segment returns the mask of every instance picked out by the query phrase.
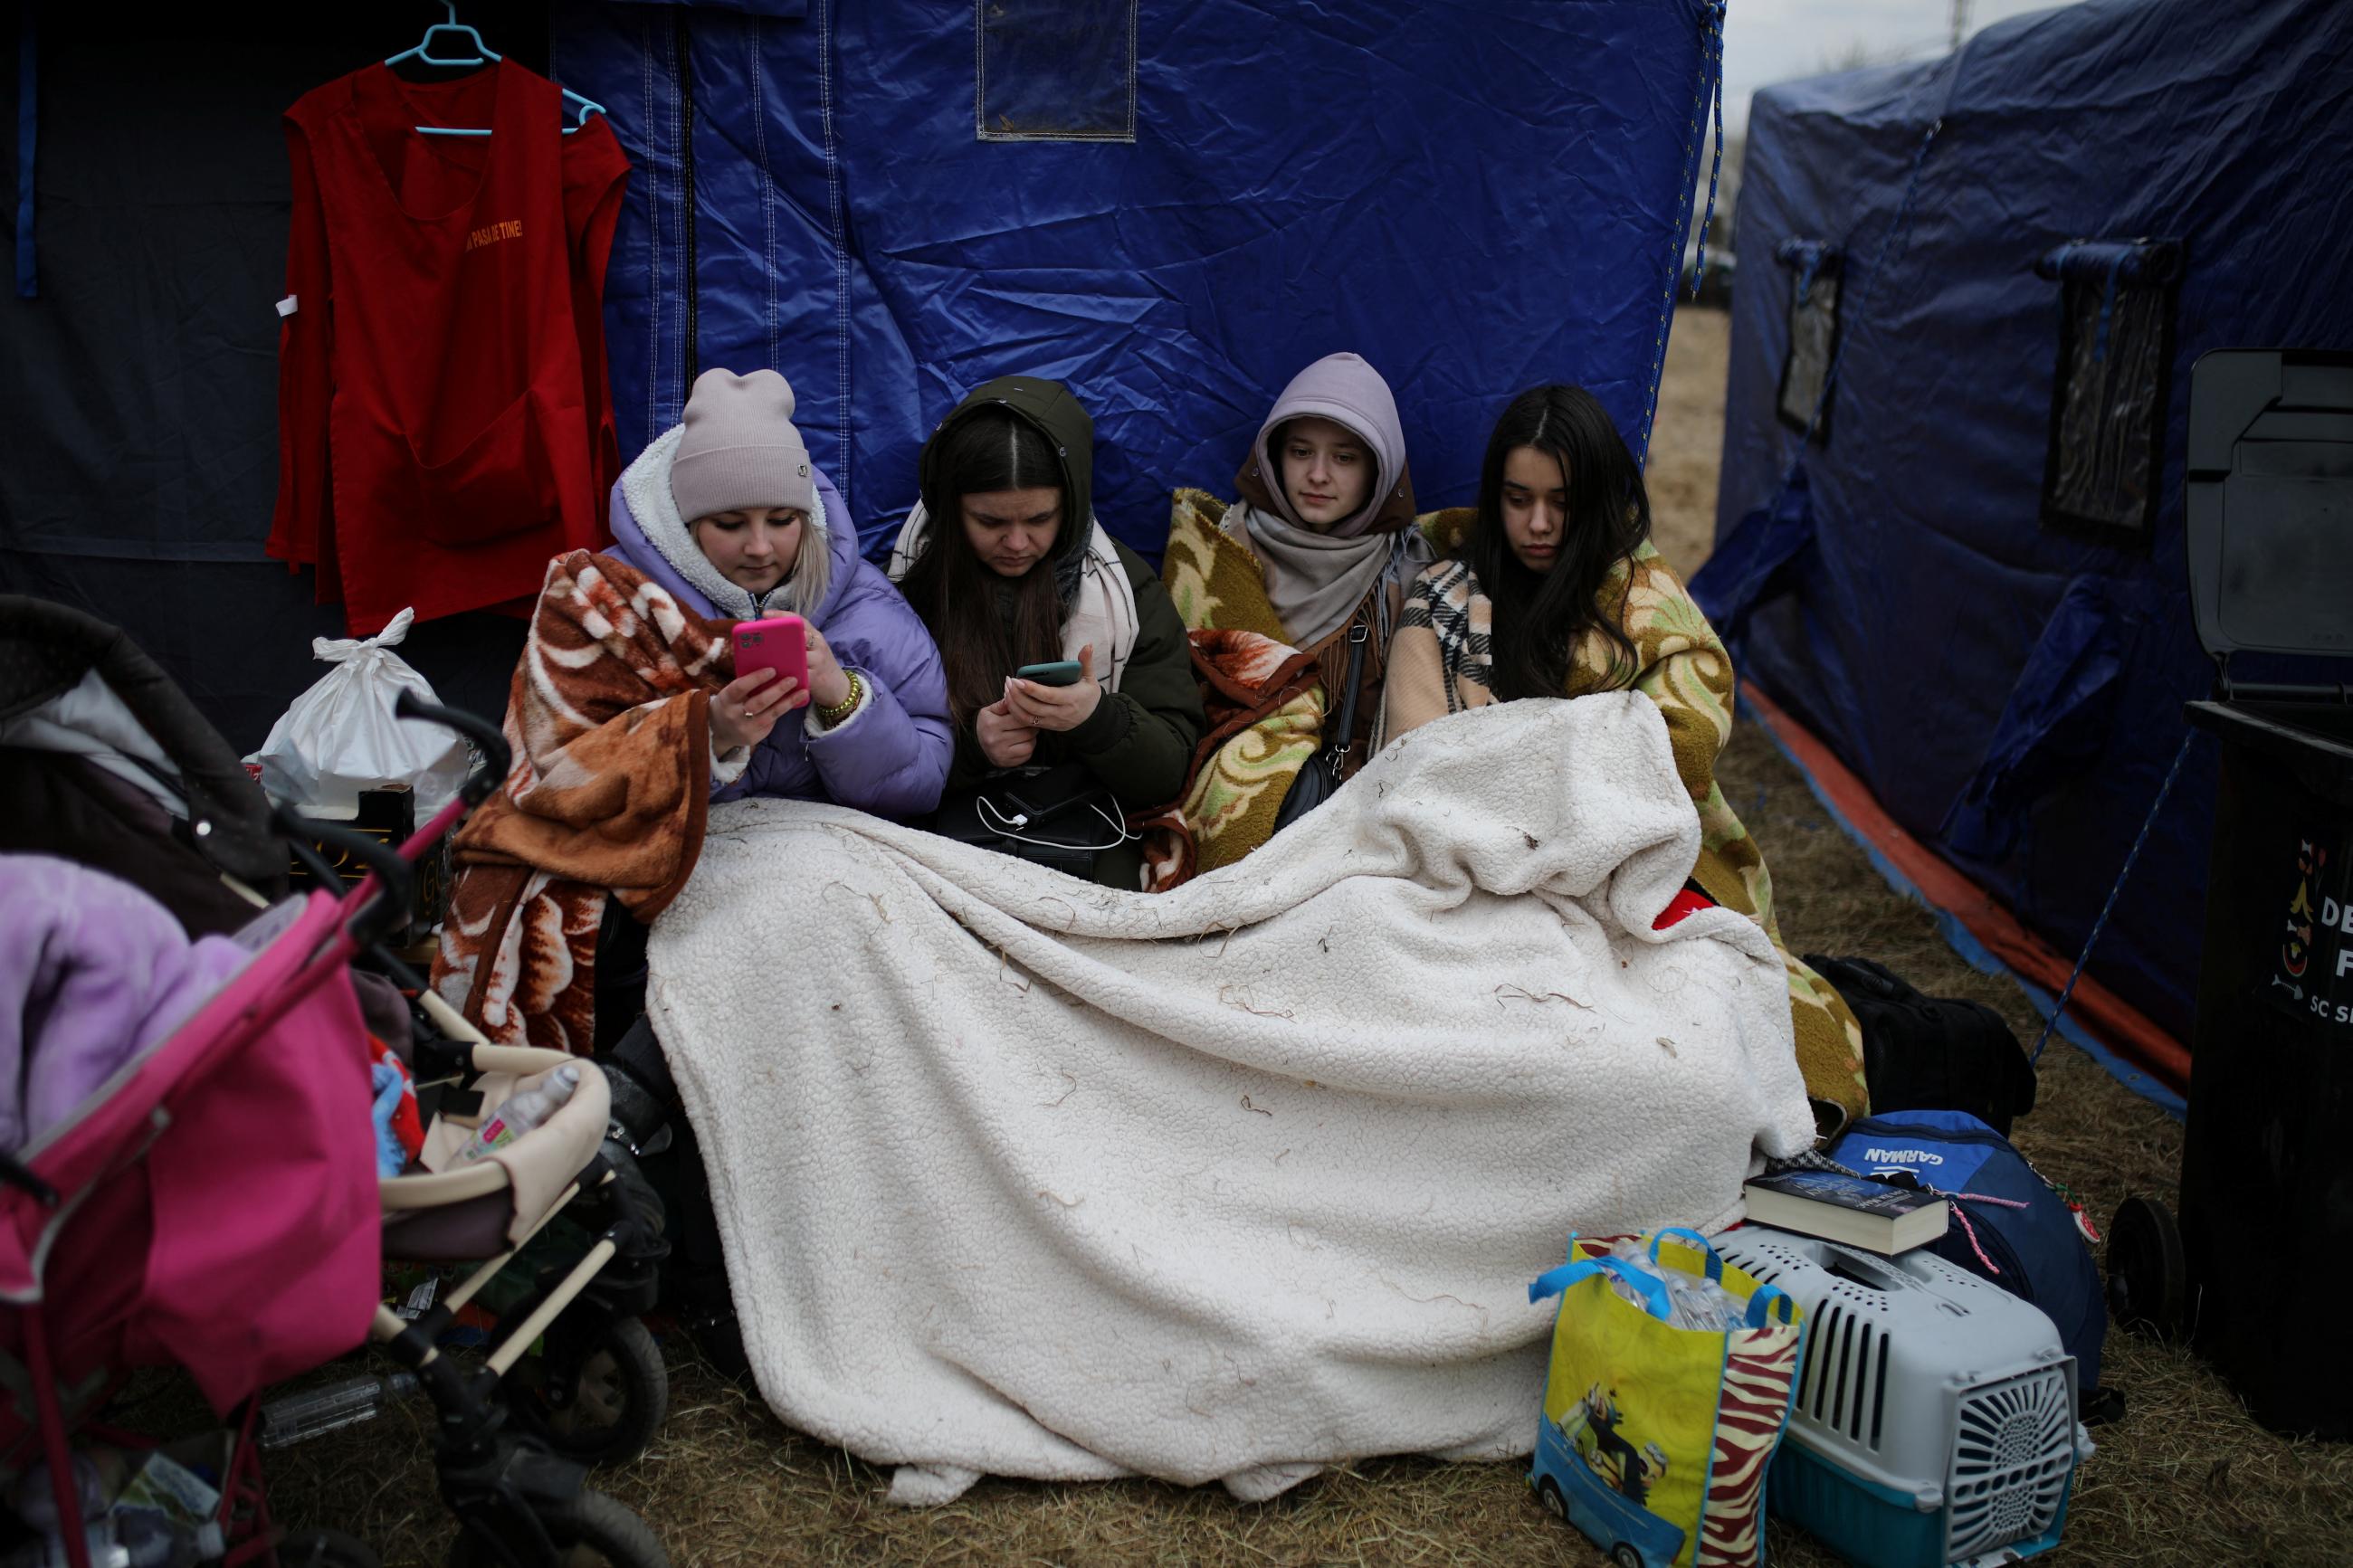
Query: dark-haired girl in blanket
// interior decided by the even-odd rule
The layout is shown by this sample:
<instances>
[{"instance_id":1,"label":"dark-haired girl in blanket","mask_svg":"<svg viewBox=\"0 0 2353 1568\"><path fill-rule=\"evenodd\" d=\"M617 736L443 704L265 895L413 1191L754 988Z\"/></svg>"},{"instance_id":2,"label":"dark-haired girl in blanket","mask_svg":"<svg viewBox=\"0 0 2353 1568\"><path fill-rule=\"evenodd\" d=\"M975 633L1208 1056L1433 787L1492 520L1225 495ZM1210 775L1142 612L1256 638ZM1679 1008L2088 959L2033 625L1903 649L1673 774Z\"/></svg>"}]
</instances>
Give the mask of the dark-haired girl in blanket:
<instances>
[{"instance_id":1,"label":"dark-haired girl in blanket","mask_svg":"<svg viewBox=\"0 0 2353 1568\"><path fill-rule=\"evenodd\" d=\"M1838 992L1779 944L1768 873L1759 849L1727 804L1712 771L1732 729L1736 681L1728 653L1683 585L1650 542L1651 509L1641 470L1600 402L1580 387L1550 384L1523 393L1504 411L1484 453L1476 508L1440 515L1440 533L1458 552L1422 573L1409 594L1390 653L1379 740L1383 742L1447 713L1525 697L1572 697L1630 688L1651 698L1664 716L1678 773L1699 812L1704 841L1692 878L1710 900L1752 917L1771 935L1787 968L1799 1064L1822 1131L1831 1135L1867 1109L1860 1026Z\"/></svg>"}]
</instances>

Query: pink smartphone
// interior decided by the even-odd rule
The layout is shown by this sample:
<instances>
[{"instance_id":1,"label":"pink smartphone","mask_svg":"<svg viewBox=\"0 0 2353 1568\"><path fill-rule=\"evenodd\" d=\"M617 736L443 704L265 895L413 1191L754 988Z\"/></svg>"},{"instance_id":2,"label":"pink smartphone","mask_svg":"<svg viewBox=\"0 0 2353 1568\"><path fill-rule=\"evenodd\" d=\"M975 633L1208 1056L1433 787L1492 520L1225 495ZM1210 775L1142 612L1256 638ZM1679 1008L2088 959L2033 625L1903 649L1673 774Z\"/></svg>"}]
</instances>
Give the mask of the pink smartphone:
<instances>
[{"instance_id":1,"label":"pink smartphone","mask_svg":"<svg viewBox=\"0 0 2353 1568\"><path fill-rule=\"evenodd\" d=\"M806 689L808 681L806 624L800 616L787 615L737 624L733 630L736 676L740 678L761 668L775 669L780 679L790 678Z\"/></svg>"}]
</instances>

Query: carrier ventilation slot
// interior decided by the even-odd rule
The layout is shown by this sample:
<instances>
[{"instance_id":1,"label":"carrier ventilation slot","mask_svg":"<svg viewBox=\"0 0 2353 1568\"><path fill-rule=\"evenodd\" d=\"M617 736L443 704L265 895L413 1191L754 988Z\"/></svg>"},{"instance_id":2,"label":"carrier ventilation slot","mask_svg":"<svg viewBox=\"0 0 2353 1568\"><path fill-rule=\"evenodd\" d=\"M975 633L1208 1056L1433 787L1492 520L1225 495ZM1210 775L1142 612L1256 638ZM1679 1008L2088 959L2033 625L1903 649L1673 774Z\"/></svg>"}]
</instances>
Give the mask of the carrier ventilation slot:
<instances>
[{"instance_id":1,"label":"carrier ventilation slot","mask_svg":"<svg viewBox=\"0 0 2353 1568\"><path fill-rule=\"evenodd\" d=\"M1833 1430L1844 1423L1846 1414L1850 1367L1852 1362L1853 1339L1855 1317L1851 1309L1841 1316L1840 1342L1837 1353L1837 1381L1830 1423ZM1859 1399L1859 1381L1856 1392Z\"/></svg>"},{"instance_id":2,"label":"carrier ventilation slot","mask_svg":"<svg viewBox=\"0 0 2353 1568\"><path fill-rule=\"evenodd\" d=\"M1882 1440L1889 1352L1889 1334L1883 1330L1880 1340L1875 1378L1873 1382L1873 1400L1870 1447L1875 1451L1880 1447Z\"/></svg>"},{"instance_id":3,"label":"carrier ventilation slot","mask_svg":"<svg viewBox=\"0 0 2353 1568\"><path fill-rule=\"evenodd\" d=\"M1869 1379L1872 1327L1867 1321L1862 1324L1858 1341L1858 1353L1854 1360L1856 1378L1853 1400L1848 1415L1848 1433L1851 1437L1861 1440L1865 1402L1864 1391Z\"/></svg>"},{"instance_id":4,"label":"carrier ventilation slot","mask_svg":"<svg viewBox=\"0 0 2353 1568\"><path fill-rule=\"evenodd\" d=\"M1800 1414L1810 1411L1814 1401L1821 1359L1820 1340L1827 1328L1816 1314L1802 1342L1802 1358L1798 1374L1796 1409Z\"/></svg>"},{"instance_id":5,"label":"carrier ventilation slot","mask_svg":"<svg viewBox=\"0 0 2353 1568\"><path fill-rule=\"evenodd\" d=\"M1835 1354L1834 1345L1838 1328L1842 1318L1841 1309L1833 1302L1826 1307L1813 1347L1812 1361L1811 1414L1817 1422L1822 1421L1827 1414L1825 1408L1831 1382L1830 1364Z\"/></svg>"},{"instance_id":6,"label":"carrier ventilation slot","mask_svg":"<svg viewBox=\"0 0 2353 1568\"><path fill-rule=\"evenodd\" d=\"M1958 1404L1948 1497L1947 1560L1957 1561L2044 1534L2052 1527L2065 1500L2073 1461L2073 1414L2070 1388L2073 1363L2063 1362L2004 1382L1968 1391Z\"/></svg>"},{"instance_id":7,"label":"carrier ventilation slot","mask_svg":"<svg viewBox=\"0 0 2353 1568\"><path fill-rule=\"evenodd\" d=\"M1856 1307L1838 1300L1827 1299L1820 1304L1797 1381L1797 1409L1810 1414L1813 1422L1861 1443L1867 1405L1872 1429L1871 1447L1877 1448L1883 1426L1889 1331L1879 1330L1876 1363L1873 1359L1873 1328Z\"/></svg>"}]
</instances>

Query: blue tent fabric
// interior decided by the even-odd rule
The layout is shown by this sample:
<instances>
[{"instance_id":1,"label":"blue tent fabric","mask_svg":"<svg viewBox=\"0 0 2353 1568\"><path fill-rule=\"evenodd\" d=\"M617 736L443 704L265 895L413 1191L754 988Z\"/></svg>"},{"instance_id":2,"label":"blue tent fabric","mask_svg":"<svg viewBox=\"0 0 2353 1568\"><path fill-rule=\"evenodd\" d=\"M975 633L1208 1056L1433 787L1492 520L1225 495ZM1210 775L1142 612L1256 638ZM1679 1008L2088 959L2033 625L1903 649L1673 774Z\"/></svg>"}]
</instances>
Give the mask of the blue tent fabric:
<instances>
[{"instance_id":1,"label":"blue tent fabric","mask_svg":"<svg viewBox=\"0 0 2353 1568\"><path fill-rule=\"evenodd\" d=\"M1947 816L1943 830L1947 846L1974 860L1998 860L2015 847L2032 804L2094 763L2111 742L2116 697L2126 672L2129 635L2145 618L2124 602L2137 584L2086 574L2071 582L2027 659L1987 746L1983 763Z\"/></svg>"},{"instance_id":2,"label":"blue tent fabric","mask_svg":"<svg viewBox=\"0 0 2353 1568\"><path fill-rule=\"evenodd\" d=\"M1469 500L1490 423L1513 394L1537 382L1568 379L1593 388L1637 450L1645 446L1717 66L1711 41L1721 13L1704 0L1512 0L1480 6L1373 0L1345 7L1244 0L1004 0L991 11L1131 26L1128 58L1090 51L1083 69L1059 79L1049 50L1004 49L982 100L975 12L908 0L808 0L797 19L707 5L617 4L566 9L555 43L554 75L605 105L636 167L606 290L615 394L626 447L674 422L697 366L776 367L794 383L811 453L839 481L869 544L889 533L912 500L920 444L966 388L1010 371L1063 377L1096 415L1096 508L1113 534L1156 558L1174 487L1226 489L1271 397L1303 364L1336 349L1361 352L1392 381L1405 418L1418 494L1429 505ZM1104 122L1124 89L1133 93L1133 141L979 140L976 100L992 132Z\"/></svg>"},{"instance_id":3,"label":"blue tent fabric","mask_svg":"<svg viewBox=\"0 0 2353 1568\"><path fill-rule=\"evenodd\" d=\"M2183 551L2181 450L2190 363L2207 348L2253 343L2353 348L2353 196L2337 153L2353 137L2353 32L2337 0L2091 0L1989 26L1952 58L1779 85L1753 100L1737 226L1741 250L1768 256L1786 239L1826 240L1843 248L1849 273L1831 440L1806 455L1814 541L1749 619L1743 671L1811 727L1857 773L1901 826L1974 876L2063 952L2082 944L2182 739L2182 701L2204 695L2214 674L2190 624ZM2046 531L2040 516L2066 281L2105 283L2156 258L2145 240L2178 243L2156 502L2141 549ZM2190 760L2092 963L2091 972L2179 1039L2189 1038L2214 785L2213 756L2202 747ZM1775 268L1736 294L1717 531L1725 542L1776 493L1797 441L1774 417L1793 278ZM1923 131L1941 118L1909 226L1875 280L1857 278L1898 206Z\"/></svg>"},{"instance_id":4,"label":"blue tent fabric","mask_svg":"<svg viewBox=\"0 0 2353 1568\"><path fill-rule=\"evenodd\" d=\"M1757 605L1794 585L1799 557L1815 540L1809 485L1803 466L1796 466L1765 504L1749 511L1716 542L1714 552L1687 584L1694 600L1736 658L1745 642L1747 622Z\"/></svg>"}]
</instances>

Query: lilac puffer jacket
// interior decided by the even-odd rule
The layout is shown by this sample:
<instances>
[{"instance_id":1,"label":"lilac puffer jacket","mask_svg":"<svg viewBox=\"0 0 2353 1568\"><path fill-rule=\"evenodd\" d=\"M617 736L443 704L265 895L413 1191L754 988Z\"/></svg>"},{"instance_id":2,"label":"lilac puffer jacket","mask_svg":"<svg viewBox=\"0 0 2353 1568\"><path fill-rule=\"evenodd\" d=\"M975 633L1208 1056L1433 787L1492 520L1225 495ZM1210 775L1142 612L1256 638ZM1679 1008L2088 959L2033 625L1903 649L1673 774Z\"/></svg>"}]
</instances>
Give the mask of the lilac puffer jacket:
<instances>
[{"instance_id":1,"label":"lilac puffer jacket","mask_svg":"<svg viewBox=\"0 0 2353 1568\"><path fill-rule=\"evenodd\" d=\"M831 731L807 733L806 706L786 714L753 752L744 774L713 794L714 802L754 795L830 802L887 817L910 819L935 809L955 747L944 679L936 647L914 611L878 569L858 557L856 531L838 491L821 472L815 474L818 500L802 547L827 551L831 577L816 609L799 611L824 635L843 668L859 670L870 692L863 708ZM675 428L656 440L617 483L611 499L612 554L646 574L692 611L713 618L742 619L786 611L788 584L769 591L762 603L718 574L693 542L689 523L679 516L670 489L670 466L681 430Z\"/></svg>"},{"instance_id":2,"label":"lilac puffer jacket","mask_svg":"<svg viewBox=\"0 0 2353 1568\"><path fill-rule=\"evenodd\" d=\"M229 938L207 935L192 942L164 906L129 884L62 859L33 855L0 855L0 1151L15 1152L64 1119L116 1071L156 1045L240 968L250 954Z\"/></svg>"}]
</instances>

